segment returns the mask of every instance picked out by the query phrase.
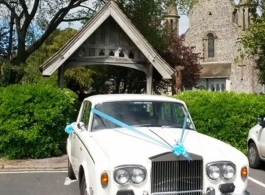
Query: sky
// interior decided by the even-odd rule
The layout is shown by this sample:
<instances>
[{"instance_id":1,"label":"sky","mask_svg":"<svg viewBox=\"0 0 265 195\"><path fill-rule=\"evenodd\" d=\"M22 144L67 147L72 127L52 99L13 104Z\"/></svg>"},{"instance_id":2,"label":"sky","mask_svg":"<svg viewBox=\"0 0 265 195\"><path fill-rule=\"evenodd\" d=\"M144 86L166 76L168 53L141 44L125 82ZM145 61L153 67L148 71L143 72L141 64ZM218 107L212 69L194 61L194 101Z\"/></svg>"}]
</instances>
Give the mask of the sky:
<instances>
[{"instance_id":1,"label":"sky","mask_svg":"<svg viewBox=\"0 0 265 195\"><path fill-rule=\"evenodd\" d=\"M181 17L180 15L179 24L179 35L180 35L186 32L189 26L189 20L187 16L186 15L182 15Z\"/></svg>"}]
</instances>

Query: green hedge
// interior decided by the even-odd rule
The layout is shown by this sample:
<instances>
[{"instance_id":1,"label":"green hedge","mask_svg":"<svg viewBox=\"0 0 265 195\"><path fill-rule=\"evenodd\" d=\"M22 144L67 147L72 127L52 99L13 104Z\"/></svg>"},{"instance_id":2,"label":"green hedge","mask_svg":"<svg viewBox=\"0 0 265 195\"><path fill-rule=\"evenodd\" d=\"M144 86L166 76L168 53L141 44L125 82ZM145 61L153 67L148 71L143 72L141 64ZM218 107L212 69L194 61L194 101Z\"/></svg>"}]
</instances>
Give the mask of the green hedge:
<instances>
[{"instance_id":1,"label":"green hedge","mask_svg":"<svg viewBox=\"0 0 265 195\"><path fill-rule=\"evenodd\" d=\"M174 97L185 101L188 107L191 114L196 127L199 132L203 133L221 140L225 142L230 144L240 150L244 153L246 153L246 146L248 133L249 129L255 125L258 117L265 114L265 95L249 94L243 93L239 94L231 92L219 92L197 91L187 91L176 95L172 97Z\"/></svg>"},{"instance_id":2,"label":"green hedge","mask_svg":"<svg viewBox=\"0 0 265 195\"><path fill-rule=\"evenodd\" d=\"M69 90L65 89L62 90L51 86L38 84L30 84L28 85L14 85L4 88L0 88L0 156L13 159L30 158L41 158L60 155L65 152L67 134L64 131L66 124L76 119L78 103L76 94Z\"/></svg>"}]
</instances>

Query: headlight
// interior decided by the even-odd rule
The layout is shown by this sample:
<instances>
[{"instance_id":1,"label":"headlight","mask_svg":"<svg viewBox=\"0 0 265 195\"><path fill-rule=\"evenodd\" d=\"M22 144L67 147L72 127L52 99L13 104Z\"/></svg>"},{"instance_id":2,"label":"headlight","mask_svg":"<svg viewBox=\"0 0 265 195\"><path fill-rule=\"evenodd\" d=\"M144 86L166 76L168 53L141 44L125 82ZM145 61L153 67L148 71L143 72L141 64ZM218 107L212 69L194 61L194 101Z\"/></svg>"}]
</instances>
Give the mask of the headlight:
<instances>
[{"instance_id":1,"label":"headlight","mask_svg":"<svg viewBox=\"0 0 265 195\"><path fill-rule=\"evenodd\" d=\"M130 177L130 176L129 172L125 169L119 169L115 171L114 176L116 182L120 184L125 184L129 181Z\"/></svg>"},{"instance_id":2,"label":"headlight","mask_svg":"<svg viewBox=\"0 0 265 195\"><path fill-rule=\"evenodd\" d=\"M216 180L220 177L220 172L221 172L219 167L215 165L212 165L208 167L207 172L208 175L211 179Z\"/></svg>"},{"instance_id":3,"label":"headlight","mask_svg":"<svg viewBox=\"0 0 265 195\"><path fill-rule=\"evenodd\" d=\"M223 168L223 176L225 179L229 179L233 178L233 177L235 174L235 168L233 166L229 165L224 165Z\"/></svg>"},{"instance_id":4,"label":"headlight","mask_svg":"<svg viewBox=\"0 0 265 195\"><path fill-rule=\"evenodd\" d=\"M131 178L133 182L134 183L138 184L144 181L145 177L146 176L144 170L142 169L136 168L134 169L133 169Z\"/></svg>"},{"instance_id":5,"label":"headlight","mask_svg":"<svg viewBox=\"0 0 265 195\"><path fill-rule=\"evenodd\" d=\"M115 168L114 174L114 178L117 183L123 185L129 183L127 182L132 182L136 184L140 184L141 183L145 180L146 176L146 169L143 167L139 165L123 165Z\"/></svg>"},{"instance_id":6,"label":"headlight","mask_svg":"<svg viewBox=\"0 0 265 195\"><path fill-rule=\"evenodd\" d=\"M236 167L232 162L226 161L222 161L220 162L216 162L208 163L206 166L207 174L210 179L215 180L219 179L220 177L225 179L227 180L231 179L235 176L236 172Z\"/></svg>"}]
</instances>

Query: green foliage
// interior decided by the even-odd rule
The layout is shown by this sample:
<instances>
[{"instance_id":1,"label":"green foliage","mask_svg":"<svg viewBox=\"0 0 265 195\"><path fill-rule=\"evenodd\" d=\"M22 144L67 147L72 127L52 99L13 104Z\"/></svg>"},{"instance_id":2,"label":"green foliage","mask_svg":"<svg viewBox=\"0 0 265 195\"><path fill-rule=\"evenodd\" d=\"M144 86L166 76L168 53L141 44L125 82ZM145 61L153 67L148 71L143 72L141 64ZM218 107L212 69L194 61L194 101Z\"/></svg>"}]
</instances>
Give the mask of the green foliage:
<instances>
[{"instance_id":1,"label":"green foliage","mask_svg":"<svg viewBox=\"0 0 265 195\"><path fill-rule=\"evenodd\" d=\"M250 6L250 10L252 13L250 28L243 35L241 40L246 51L250 58L254 58L256 63L256 67L259 71L258 75L260 83L265 83L265 35L264 37L265 29L265 5L263 0L261 1L257 1L255 5Z\"/></svg>"},{"instance_id":2,"label":"green foliage","mask_svg":"<svg viewBox=\"0 0 265 195\"><path fill-rule=\"evenodd\" d=\"M39 81L42 77L40 70L39 71L39 66L51 57L70 39L75 35L77 31L75 29L67 28L68 29L60 30L58 29L53 32L47 39L41 47L33 53L31 55L27 60L26 63L27 64L24 69L25 70L25 74L22 80L23 83L34 83L39 82ZM57 77L56 73L53 75Z\"/></svg>"},{"instance_id":3,"label":"green foliage","mask_svg":"<svg viewBox=\"0 0 265 195\"><path fill-rule=\"evenodd\" d=\"M197 3L199 1L197 0L176 0L178 7L178 8L180 12L180 14L187 15L189 10L193 7L193 5Z\"/></svg>"},{"instance_id":4,"label":"green foliage","mask_svg":"<svg viewBox=\"0 0 265 195\"><path fill-rule=\"evenodd\" d=\"M60 89L47 85L35 84L29 85L14 85L4 88L0 88L0 156L2 156L13 159L32 158L41 158L60 155L65 152L65 145L67 134L63 131L67 123L68 122L74 121L77 115L77 96L71 91L67 89L60 90Z\"/></svg>"},{"instance_id":5,"label":"green foliage","mask_svg":"<svg viewBox=\"0 0 265 195\"><path fill-rule=\"evenodd\" d=\"M162 39L162 29L161 22L163 19L163 14L164 10L162 5L165 4L165 0L156 0L158 1L148 0L143 1L141 0L117 0L118 5L141 33L155 49L157 49L161 47Z\"/></svg>"},{"instance_id":6,"label":"green foliage","mask_svg":"<svg viewBox=\"0 0 265 195\"><path fill-rule=\"evenodd\" d=\"M77 67L69 69L65 73L65 81L64 79L65 85L66 87L76 92L80 92L79 93L89 89L90 88L93 81L92 77L93 71L88 68L90 67Z\"/></svg>"},{"instance_id":7,"label":"green foliage","mask_svg":"<svg viewBox=\"0 0 265 195\"><path fill-rule=\"evenodd\" d=\"M9 60L3 59L0 58L0 87L3 86L8 86L6 85L14 84L20 82L20 81L24 74L23 66L22 65L20 66L14 65L9 62Z\"/></svg>"},{"instance_id":8,"label":"green foliage","mask_svg":"<svg viewBox=\"0 0 265 195\"><path fill-rule=\"evenodd\" d=\"M265 17L263 17L258 20L257 19L255 23L251 24L251 27L248 33L245 33L242 38L242 42L246 50L250 56L255 58L256 66L256 67L259 71L258 76L261 83L265 83L265 39L264 35L265 31Z\"/></svg>"},{"instance_id":9,"label":"green foliage","mask_svg":"<svg viewBox=\"0 0 265 195\"><path fill-rule=\"evenodd\" d=\"M78 32L74 29L68 28L69 29L60 30L58 29L53 32L41 47L37 50L29 57L27 61L27 65L25 68L25 74L22 81L24 83L35 83L44 82L52 84L56 83L56 79L57 77L56 73L51 76L51 78L43 78L39 70L39 66L43 63L55 53L69 40ZM65 80L64 81L66 87L76 92L78 92L89 89L91 85L92 81L91 76L92 72L89 68L85 67L77 67L66 70L64 76Z\"/></svg>"},{"instance_id":10,"label":"green foliage","mask_svg":"<svg viewBox=\"0 0 265 195\"><path fill-rule=\"evenodd\" d=\"M249 130L256 124L257 118L265 113L265 96L261 95L253 94L239 94L231 92L219 92L197 91L186 91L181 93L174 96L174 97L185 101L188 107L196 127L199 132L203 133L221 140L225 142L230 144L240 150L244 153L246 153L246 143Z\"/></svg>"}]
</instances>

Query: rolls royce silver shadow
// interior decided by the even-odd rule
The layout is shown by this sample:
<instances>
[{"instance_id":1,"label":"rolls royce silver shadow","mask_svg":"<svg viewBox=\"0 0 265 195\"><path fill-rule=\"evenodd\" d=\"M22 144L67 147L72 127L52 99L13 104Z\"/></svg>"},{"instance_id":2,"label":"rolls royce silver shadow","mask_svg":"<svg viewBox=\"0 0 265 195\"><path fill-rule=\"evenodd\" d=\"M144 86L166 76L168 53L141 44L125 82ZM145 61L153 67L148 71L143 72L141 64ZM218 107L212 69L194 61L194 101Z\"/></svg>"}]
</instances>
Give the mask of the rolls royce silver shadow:
<instances>
[{"instance_id":1,"label":"rolls royce silver shadow","mask_svg":"<svg viewBox=\"0 0 265 195\"><path fill-rule=\"evenodd\" d=\"M247 195L248 172L249 166L247 157L235 148L221 141L197 132L186 105L183 101L170 97L154 95L126 94L101 95L91 96L83 100L77 120L67 126L65 130L69 135L67 142L67 152L69 157L68 170L69 179L76 179L79 184L81 195Z\"/></svg>"}]
</instances>

